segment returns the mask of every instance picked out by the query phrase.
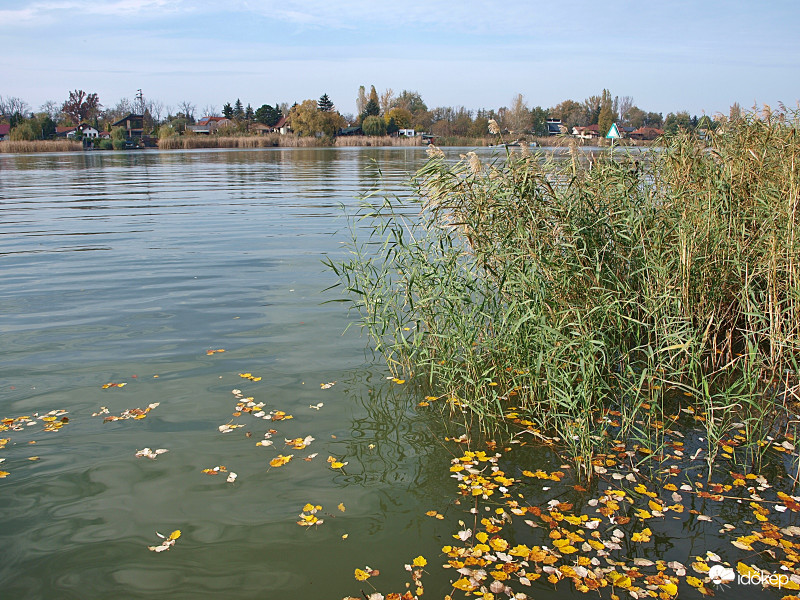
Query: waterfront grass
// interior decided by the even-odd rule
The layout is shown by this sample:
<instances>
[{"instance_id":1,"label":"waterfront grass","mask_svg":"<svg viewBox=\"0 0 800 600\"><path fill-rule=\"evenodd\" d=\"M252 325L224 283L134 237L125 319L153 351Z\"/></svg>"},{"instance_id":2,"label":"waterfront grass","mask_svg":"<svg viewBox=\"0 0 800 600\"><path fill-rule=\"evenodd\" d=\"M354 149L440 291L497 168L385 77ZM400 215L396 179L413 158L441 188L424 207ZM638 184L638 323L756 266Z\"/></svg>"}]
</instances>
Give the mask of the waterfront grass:
<instances>
[{"instance_id":1,"label":"waterfront grass","mask_svg":"<svg viewBox=\"0 0 800 600\"><path fill-rule=\"evenodd\" d=\"M22 153L45 152L56 152L79 151L84 149L80 141L63 140L48 140L16 141L8 140L0 143L0 153Z\"/></svg>"},{"instance_id":2,"label":"waterfront grass","mask_svg":"<svg viewBox=\"0 0 800 600\"><path fill-rule=\"evenodd\" d=\"M417 173L413 200L368 196L354 223L351 259L332 266L351 295L362 325L399 378L414 377L442 406L447 418L464 415L485 430L504 428L536 432L557 439L585 476L591 474L591 458L616 438L635 442L643 457L660 453L664 421L679 410L690 411L705 427L710 469L722 440L735 424L742 432L746 459L757 465L761 455L757 440L790 426L787 407L798 399L798 361L800 357L800 255L797 239L799 201L797 115L763 119L752 116L724 126L704 142L688 134L666 139L662 148L633 156L619 149L607 152L588 166L574 152L570 161L510 152L484 165L472 152L453 165L439 152Z\"/></svg>"}]
</instances>

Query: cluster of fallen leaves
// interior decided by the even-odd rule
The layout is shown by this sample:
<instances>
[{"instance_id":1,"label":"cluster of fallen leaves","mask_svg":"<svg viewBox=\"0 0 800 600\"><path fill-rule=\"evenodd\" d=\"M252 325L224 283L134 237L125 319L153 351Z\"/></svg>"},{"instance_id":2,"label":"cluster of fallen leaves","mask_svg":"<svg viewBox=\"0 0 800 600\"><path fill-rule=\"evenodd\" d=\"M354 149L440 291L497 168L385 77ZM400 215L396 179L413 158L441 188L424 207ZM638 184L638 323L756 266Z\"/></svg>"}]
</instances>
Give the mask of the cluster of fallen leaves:
<instances>
[{"instance_id":1,"label":"cluster of fallen leaves","mask_svg":"<svg viewBox=\"0 0 800 600\"><path fill-rule=\"evenodd\" d=\"M609 452L592 457L593 483L580 485L570 464L563 464L556 470L527 470L517 467L511 456L512 446L500 453L493 442L486 451L467 450L454 456L449 470L458 487L456 505L471 505L469 518L459 520L460 528L452 535L454 541L442 548L446 568L453 571L451 592L491 600L502 597L523 600L535 585L569 585L578 592L607 594L615 600L621 597L671 599L689 589L708 597L744 580L787 595L800 591L800 526L794 524L800 509L800 497L792 494L786 481L775 487L762 472L748 472L737 462L739 447L748 442L741 424L736 424L717 442L715 470L708 476L706 457L709 450L702 430L694 431L685 425L670 429L679 420L677 415L671 423L655 423L665 441L658 453L634 443L613 439ZM715 545L717 551L691 556L685 561L661 559L666 544L679 546L671 541L678 527ZM758 444L799 462L793 438L780 441L769 437ZM559 441L546 437L513 412L507 416L540 444L554 448ZM447 441L469 446L472 440L465 434ZM707 417L694 410L682 410L697 422ZM433 509L426 515L442 521L444 515ZM365 580L366 569L356 570L356 579ZM614 427L613 411L603 416ZM784 595L783 600L799 600L800 596ZM422 587L408 597L422 596ZM721 552L726 539L730 550ZM427 397L425 405L437 398Z\"/></svg>"},{"instance_id":2,"label":"cluster of fallen leaves","mask_svg":"<svg viewBox=\"0 0 800 600\"><path fill-rule=\"evenodd\" d=\"M594 464L605 469L597 496L587 499L583 505L563 500L563 486L545 505L526 504L523 493L512 494L512 486L522 483L505 474L498 464L501 456L469 451L454 460L451 469L458 482L459 494L481 501L497 500L492 513L479 519L477 508L474 529L465 527L453 536L457 543L443 547L448 567L456 570L460 576L452 582L453 588L489 600L496 594L522 596L518 586L527 587L540 578L554 585L567 580L580 593L609 588L616 594L626 592L631 598L677 598L679 585L689 585L705 595L714 595L714 585L732 581L734 571L743 576L756 576L769 585L771 573L782 573L781 590L800 590L800 527L781 527L770 522L768 516L799 509L798 498L779 492L766 499L771 488L762 475L729 473L729 483L700 482L687 477L679 466L663 465L655 482L644 481L635 468L624 467L633 450L596 457ZM647 558L657 554L653 530L672 517L701 529L714 527L728 535L749 525L750 533L731 540L737 548L754 551L753 544L763 544L758 550L762 560L766 554L775 568L771 571L758 567L745 558L731 565L712 552L694 557L690 564ZM748 501L754 518L734 525L687 506L700 506L704 498L707 502ZM520 474L527 480L560 480L565 472L524 471ZM539 539L538 544L520 544L512 541L518 534ZM737 487L742 493L731 495Z\"/></svg>"},{"instance_id":3,"label":"cluster of fallen leaves","mask_svg":"<svg viewBox=\"0 0 800 600\"><path fill-rule=\"evenodd\" d=\"M102 407L96 412L92 414L93 417L106 414L110 415L103 418L103 422L111 422L130 419L144 419L150 411L158 407L161 404L157 402L149 404L145 409L137 408L124 410L119 416L109 414L110 412L108 408L104 406Z\"/></svg>"},{"instance_id":4,"label":"cluster of fallen leaves","mask_svg":"<svg viewBox=\"0 0 800 600\"><path fill-rule=\"evenodd\" d=\"M148 549L158 553L169 550L181 536L181 530L174 530L169 536L165 536L157 532L156 531L156 535L163 540L159 545L148 546Z\"/></svg>"},{"instance_id":5,"label":"cluster of fallen leaves","mask_svg":"<svg viewBox=\"0 0 800 600\"><path fill-rule=\"evenodd\" d=\"M3 418L0 422L0 433L11 432L13 434L21 432L55 432L59 430L70 422L67 411L62 409L58 409L41 414L37 412L30 415L22 415L17 417ZM7 449L9 444L14 444L11 437L0 437L0 451ZM0 470L0 478L5 478L11 475L11 471ZM26 461L38 461L40 456L27 456ZM28 440L26 444L31 445L37 444L36 440ZM6 457L0 457L0 465L6 462ZM41 429L35 429L36 425L41 425Z\"/></svg>"}]
</instances>

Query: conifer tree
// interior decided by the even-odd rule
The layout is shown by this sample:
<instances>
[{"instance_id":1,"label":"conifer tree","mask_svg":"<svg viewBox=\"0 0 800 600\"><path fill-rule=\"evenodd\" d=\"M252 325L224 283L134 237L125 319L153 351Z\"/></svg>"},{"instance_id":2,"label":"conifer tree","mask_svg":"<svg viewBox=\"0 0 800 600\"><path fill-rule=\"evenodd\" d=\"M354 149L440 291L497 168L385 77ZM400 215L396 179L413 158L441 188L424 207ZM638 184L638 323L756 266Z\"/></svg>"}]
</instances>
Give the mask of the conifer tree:
<instances>
[{"instance_id":1,"label":"conifer tree","mask_svg":"<svg viewBox=\"0 0 800 600\"><path fill-rule=\"evenodd\" d=\"M318 110L325 112L332 112L334 109L334 105L333 103L325 92L320 98L318 102Z\"/></svg>"}]
</instances>

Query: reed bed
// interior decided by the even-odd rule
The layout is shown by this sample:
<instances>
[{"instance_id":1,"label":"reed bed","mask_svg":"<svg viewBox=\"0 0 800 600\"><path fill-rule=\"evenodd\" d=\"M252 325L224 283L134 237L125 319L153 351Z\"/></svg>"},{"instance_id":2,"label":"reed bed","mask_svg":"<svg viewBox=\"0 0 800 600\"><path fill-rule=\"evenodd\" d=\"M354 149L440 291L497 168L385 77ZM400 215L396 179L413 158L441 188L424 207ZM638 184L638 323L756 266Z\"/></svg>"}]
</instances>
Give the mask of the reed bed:
<instances>
[{"instance_id":1,"label":"reed bed","mask_svg":"<svg viewBox=\"0 0 800 600\"><path fill-rule=\"evenodd\" d=\"M386 136L378 137L356 136L342 136L337 138L285 135L276 133L260 136L211 136L197 135L175 136L158 140L159 149L231 148L304 147L329 147L394 146L422 146L421 138L411 138Z\"/></svg>"},{"instance_id":2,"label":"reed bed","mask_svg":"<svg viewBox=\"0 0 800 600\"><path fill-rule=\"evenodd\" d=\"M255 148L282 147L313 147L327 144L323 138L305 137L300 137L292 135L281 135L276 133L260 136L214 136L196 135L176 136L159 139L158 144L159 149L238 148L244 149Z\"/></svg>"},{"instance_id":3,"label":"reed bed","mask_svg":"<svg viewBox=\"0 0 800 600\"><path fill-rule=\"evenodd\" d=\"M335 147L361 147L378 146L383 147L387 146L412 147L427 145L427 143L423 144L421 137L417 137L369 136L340 136L335 138Z\"/></svg>"},{"instance_id":4,"label":"reed bed","mask_svg":"<svg viewBox=\"0 0 800 600\"><path fill-rule=\"evenodd\" d=\"M800 358L800 249L798 245L800 197L798 115L764 119L753 116L724 126L704 143L687 134L666 140L661 149L628 156L623 148L605 152L587 167L574 152L570 161L509 151L485 165L471 152L452 165L437 148L413 181L416 193L410 200L369 195L354 218L350 260L328 264L338 274L367 333L396 376L415 379L442 407L444 417L462 419L487 431L526 432L553 438L574 458L580 472L590 477L592 457L615 439L628 439L644 456L658 454L666 421L688 411L705 428L710 470L723 434L735 427L743 433L746 460L756 465L761 459L761 438L791 426L788 409L799 400L798 365Z\"/></svg>"},{"instance_id":5,"label":"reed bed","mask_svg":"<svg viewBox=\"0 0 800 600\"><path fill-rule=\"evenodd\" d=\"M81 142L70 140L44 140L22 141L14 141L8 140L0 143L0 153L20 153L53 152L82 151L83 147Z\"/></svg>"}]
</instances>

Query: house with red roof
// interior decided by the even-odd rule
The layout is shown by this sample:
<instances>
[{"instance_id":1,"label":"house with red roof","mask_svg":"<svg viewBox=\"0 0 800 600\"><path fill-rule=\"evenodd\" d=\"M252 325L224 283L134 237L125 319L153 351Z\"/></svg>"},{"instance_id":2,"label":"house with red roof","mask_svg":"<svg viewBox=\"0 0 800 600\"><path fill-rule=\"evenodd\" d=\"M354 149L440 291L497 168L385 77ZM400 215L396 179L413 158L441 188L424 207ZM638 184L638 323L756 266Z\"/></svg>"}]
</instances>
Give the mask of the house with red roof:
<instances>
[{"instance_id":1,"label":"house with red roof","mask_svg":"<svg viewBox=\"0 0 800 600\"><path fill-rule=\"evenodd\" d=\"M209 135L217 132L218 129L234 125L232 121L224 117L206 116L199 120L193 125L188 125L186 128L187 131L191 131L195 133Z\"/></svg>"},{"instance_id":2,"label":"house with red roof","mask_svg":"<svg viewBox=\"0 0 800 600\"><path fill-rule=\"evenodd\" d=\"M2 141L8 139L11 127L10 128L10 124L0 124L0 141Z\"/></svg>"},{"instance_id":3,"label":"house with red roof","mask_svg":"<svg viewBox=\"0 0 800 600\"><path fill-rule=\"evenodd\" d=\"M572 135L581 139L592 139L600 137L599 130L599 126L596 124L592 125L586 126L575 126L572 131Z\"/></svg>"},{"instance_id":4,"label":"house with red roof","mask_svg":"<svg viewBox=\"0 0 800 600\"><path fill-rule=\"evenodd\" d=\"M641 127L633 131L629 135L630 139L641 140L654 140L664 134L664 131L661 129L653 127Z\"/></svg>"}]
</instances>

